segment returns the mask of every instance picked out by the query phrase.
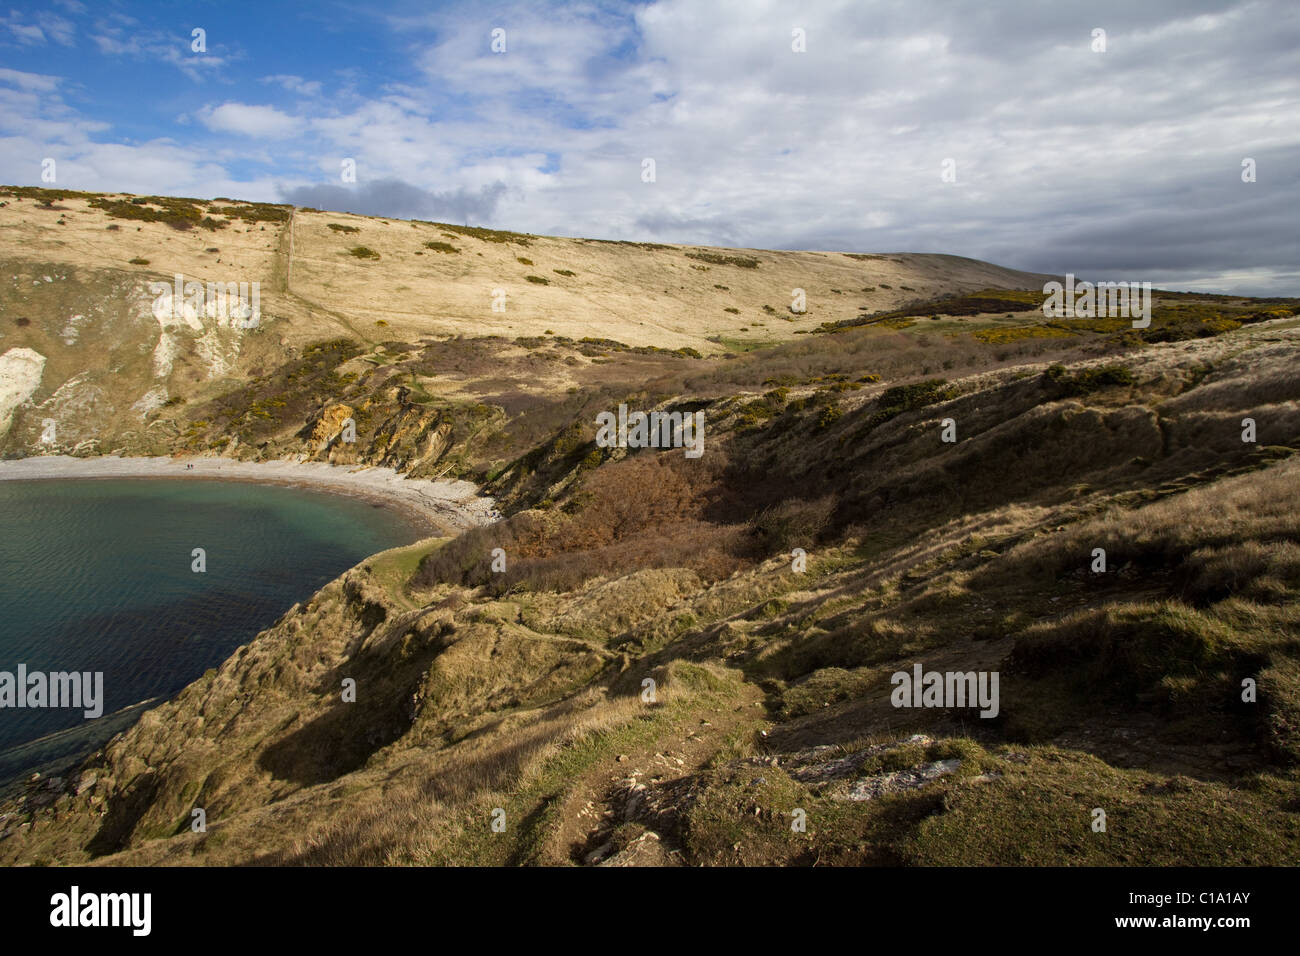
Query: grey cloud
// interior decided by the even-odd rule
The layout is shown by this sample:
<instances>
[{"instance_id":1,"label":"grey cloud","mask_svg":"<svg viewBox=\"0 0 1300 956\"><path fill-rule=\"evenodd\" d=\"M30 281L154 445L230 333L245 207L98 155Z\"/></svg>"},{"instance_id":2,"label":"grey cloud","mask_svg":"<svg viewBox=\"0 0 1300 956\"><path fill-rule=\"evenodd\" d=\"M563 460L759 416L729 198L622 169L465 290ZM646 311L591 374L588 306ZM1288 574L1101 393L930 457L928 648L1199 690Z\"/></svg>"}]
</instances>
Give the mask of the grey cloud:
<instances>
[{"instance_id":1,"label":"grey cloud","mask_svg":"<svg viewBox=\"0 0 1300 956\"><path fill-rule=\"evenodd\" d=\"M393 218L418 218L457 223L482 224L492 219L499 201L506 192L505 183L497 182L476 190L464 188L439 192L420 188L394 178L377 180L352 187L327 184L313 185L281 190L282 200L294 205L355 214Z\"/></svg>"},{"instance_id":2,"label":"grey cloud","mask_svg":"<svg viewBox=\"0 0 1300 956\"><path fill-rule=\"evenodd\" d=\"M1226 290L1295 295L1300 243L1293 216L1300 190L1291 131L1300 18L1287 4L1198 0L1141 4L1103 0L1081 8L1012 2L975 7L895 2L843 10L810 26L810 51L830 49L816 77L821 93L795 100L778 95L788 71L736 78L738 90L760 85L775 94L762 116L735 114L745 126L722 127L732 142L773 142L759 124L806 138L803 169L730 149L705 129L689 157L698 167L727 166L702 184L716 189L751 173L753 199L734 193L717 203L729 216L697 224L699 235L734 234L739 245L787 248L942 252L979 258L1026 270L1192 283L1218 279ZM948 54L899 55L906 37L946 36ZM941 190L936 172L941 156L957 156L963 186ZM1107 29L1110 51L1102 57L1087 51L1092 27ZM1259 161L1259 182L1242 183L1239 162L1246 155ZM872 55L850 59L842 54L868 39ZM635 220L640 228L664 227L670 215ZM688 209L703 190L679 192L680 210ZM871 104L853 108L849 87L860 88ZM863 224L863 211L879 212L885 225ZM808 118L780 111L792 101Z\"/></svg>"},{"instance_id":3,"label":"grey cloud","mask_svg":"<svg viewBox=\"0 0 1300 956\"><path fill-rule=\"evenodd\" d=\"M640 216L633 224L636 231L658 241L702 245L737 246L740 242L739 236L747 230L738 223L717 217L704 218L670 213L657 212Z\"/></svg>"}]
</instances>

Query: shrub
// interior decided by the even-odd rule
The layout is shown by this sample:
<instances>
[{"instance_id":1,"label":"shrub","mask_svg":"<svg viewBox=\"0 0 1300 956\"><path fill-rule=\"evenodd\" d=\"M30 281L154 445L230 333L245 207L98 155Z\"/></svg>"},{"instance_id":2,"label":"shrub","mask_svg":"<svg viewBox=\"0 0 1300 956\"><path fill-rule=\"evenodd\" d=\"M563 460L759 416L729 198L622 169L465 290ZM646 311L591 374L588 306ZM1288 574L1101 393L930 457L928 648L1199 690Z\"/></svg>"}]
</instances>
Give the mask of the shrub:
<instances>
[{"instance_id":1,"label":"shrub","mask_svg":"<svg viewBox=\"0 0 1300 956\"><path fill-rule=\"evenodd\" d=\"M526 281L534 284L545 285L549 285L549 280L543 277L533 275L525 276Z\"/></svg>"},{"instance_id":2,"label":"shrub","mask_svg":"<svg viewBox=\"0 0 1300 956\"><path fill-rule=\"evenodd\" d=\"M377 260L380 258L380 254L365 246L355 246L348 250L348 254L358 259Z\"/></svg>"},{"instance_id":3,"label":"shrub","mask_svg":"<svg viewBox=\"0 0 1300 956\"><path fill-rule=\"evenodd\" d=\"M790 499L762 510L749 521L748 529L757 551L764 555L787 553L794 547L808 547L815 544L827 526L834 506L834 500L828 497L812 501Z\"/></svg>"},{"instance_id":4,"label":"shrub","mask_svg":"<svg viewBox=\"0 0 1300 956\"><path fill-rule=\"evenodd\" d=\"M140 265L150 265L150 260L140 257L136 257L129 260L129 264Z\"/></svg>"},{"instance_id":5,"label":"shrub","mask_svg":"<svg viewBox=\"0 0 1300 956\"><path fill-rule=\"evenodd\" d=\"M1123 365L1114 364L1084 369L1071 377L1065 367L1059 364L1053 364L1043 374L1044 384L1052 389L1059 397L1071 397L1084 395L1106 387L1131 385L1136 381L1132 371Z\"/></svg>"},{"instance_id":6,"label":"shrub","mask_svg":"<svg viewBox=\"0 0 1300 956\"><path fill-rule=\"evenodd\" d=\"M128 201L110 199L101 195L89 200L89 206L104 210L110 217L149 222L163 222L186 230L200 222L202 215L196 201L172 197L136 197Z\"/></svg>"},{"instance_id":7,"label":"shrub","mask_svg":"<svg viewBox=\"0 0 1300 956\"><path fill-rule=\"evenodd\" d=\"M885 390L878 399L879 409L872 420L872 424L878 424L908 411L951 399L957 395L956 388L947 384L945 379L940 378L899 386L894 386Z\"/></svg>"},{"instance_id":8,"label":"shrub","mask_svg":"<svg viewBox=\"0 0 1300 956\"><path fill-rule=\"evenodd\" d=\"M326 227L338 233L352 234L359 233L360 229L357 227L336 223L328 223Z\"/></svg>"},{"instance_id":9,"label":"shrub","mask_svg":"<svg viewBox=\"0 0 1300 956\"><path fill-rule=\"evenodd\" d=\"M829 429L842 415L842 411L838 405L831 404L824 407L819 416L816 427L819 431Z\"/></svg>"},{"instance_id":10,"label":"shrub","mask_svg":"<svg viewBox=\"0 0 1300 956\"><path fill-rule=\"evenodd\" d=\"M438 225L449 238L455 238L455 235L477 238L483 241L498 243L514 243L525 246L529 246L529 241L533 236L508 231L485 229L487 228L428 223L432 225Z\"/></svg>"},{"instance_id":11,"label":"shrub","mask_svg":"<svg viewBox=\"0 0 1300 956\"><path fill-rule=\"evenodd\" d=\"M443 241L428 241L423 244L425 248L435 251L448 254L459 253L459 249L451 244Z\"/></svg>"},{"instance_id":12,"label":"shrub","mask_svg":"<svg viewBox=\"0 0 1300 956\"><path fill-rule=\"evenodd\" d=\"M224 215L232 219L240 219L246 222L253 223L262 221L277 222L283 222L289 219L292 208L286 205L262 203L242 203L238 205L223 207L213 206L209 208L209 212L215 215Z\"/></svg>"},{"instance_id":13,"label":"shrub","mask_svg":"<svg viewBox=\"0 0 1300 956\"><path fill-rule=\"evenodd\" d=\"M1055 323L1047 323L1006 328L979 329L972 333L974 338L987 344L1004 344L1029 339L1052 338L1066 338L1076 334L1074 330L1063 327Z\"/></svg>"},{"instance_id":14,"label":"shrub","mask_svg":"<svg viewBox=\"0 0 1300 956\"><path fill-rule=\"evenodd\" d=\"M765 399L759 399L747 403L738 409L736 429L739 434L762 428L764 424L778 413L778 409Z\"/></svg>"},{"instance_id":15,"label":"shrub","mask_svg":"<svg viewBox=\"0 0 1300 956\"><path fill-rule=\"evenodd\" d=\"M727 256L715 253L706 253L686 252L686 257L718 265L729 264L744 268L758 268L759 260L753 258L736 256Z\"/></svg>"},{"instance_id":16,"label":"shrub","mask_svg":"<svg viewBox=\"0 0 1300 956\"><path fill-rule=\"evenodd\" d=\"M412 579L412 586L426 587L441 583L488 587L497 594L513 589L569 590L596 576L614 576L645 568L688 567L709 581L724 577L742 565L743 540L740 528L710 524L699 517L706 504L705 486L714 475L678 454L642 455L601 465L599 449L590 449L574 465L585 474L578 489L558 512L522 512L490 527L470 530L424 558ZM505 573L491 573L491 548L503 547L510 558Z\"/></svg>"}]
</instances>

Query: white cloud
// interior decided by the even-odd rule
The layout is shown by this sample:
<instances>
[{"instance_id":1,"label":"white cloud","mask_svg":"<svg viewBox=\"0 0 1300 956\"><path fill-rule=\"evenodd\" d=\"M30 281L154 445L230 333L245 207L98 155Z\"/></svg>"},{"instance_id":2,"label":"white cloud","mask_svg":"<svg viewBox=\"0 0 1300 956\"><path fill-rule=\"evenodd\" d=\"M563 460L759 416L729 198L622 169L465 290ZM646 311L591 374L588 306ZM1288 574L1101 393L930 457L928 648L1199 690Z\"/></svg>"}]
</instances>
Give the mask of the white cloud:
<instances>
[{"instance_id":1,"label":"white cloud","mask_svg":"<svg viewBox=\"0 0 1300 956\"><path fill-rule=\"evenodd\" d=\"M24 72L0 67L0 82L19 87L24 90L31 90L41 92L53 92L59 84L59 77Z\"/></svg>"},{"instance_id":2,"label":"white cloud","mask_svg":"<svg viewBox=\"0 0 1300 956\"><path fill-rule=\"evenodd\" d=\"M9 32L22 46L44 46L51 40L63 46L72 46L74 42L75 28L71 21L54 13L46 11L26 15L16 10L11 10L8 16L0 16L0 27L7 28Z\"/></svg>"},{"instance_id":3,"label":"white cloud","mask_svg":"<svg viewBox=\"0 0 1300 956\"><path fill-rule=\"evenodd\" d=\"M199 118L208 128L216 132L231 133L257 138L281 139L294 135L302 128L302 121L273 107L232 102L228 102L215 107L209 106L199 111Z\"/></svg>"},{"instance_id":4,"label":"white cloud","mask_svg":"<svg viewBox=\"0 0 1300 956\"><path fill-rule=\"evenodd\" d=\"M64 46L72 46L74 42L75 28L72 22L67 19L51 13L44 13L39 15L38 20L46 34L57 43Z\"/></svg>"},{"instance_id":5,"label":"white cloud","mask_svg":"<svg viewBox=\"0 0 1300 956\"><path fill-rule=\"evenodd\" d=\"M318 81L308 81L299 76L286 74L279 74L262 77L260 82L278 84L287 90L305 97L315 97L321 92L322 84Z\"/></svg>"},{"instance_id":6,"label":"white cloud","mask_svg":"<svg viewBox=\"0 0 1300 956\"><path fill-rule=\"evenodd\" d=\"M214 51L201 53L192 50L192 37L188 34L170 35L161 31L142 29L134 19L115 13L109 18L97 22L91 38L100 52L107 56L121 56L149 62L167 64L177 69L193 81L200 82L210 76L219 76L222 69L241 57L240 52L228 50L219 55Z\"/></svg>"}]
</instances>

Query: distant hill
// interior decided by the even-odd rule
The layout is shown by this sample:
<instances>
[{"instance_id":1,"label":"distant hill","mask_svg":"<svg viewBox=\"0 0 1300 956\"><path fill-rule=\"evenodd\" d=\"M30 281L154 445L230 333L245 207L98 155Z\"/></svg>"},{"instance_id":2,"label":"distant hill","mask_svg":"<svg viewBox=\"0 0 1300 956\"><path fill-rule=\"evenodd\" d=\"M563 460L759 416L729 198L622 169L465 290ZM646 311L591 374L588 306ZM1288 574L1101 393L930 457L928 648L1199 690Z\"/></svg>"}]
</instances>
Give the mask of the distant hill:
<instances>
[{"instance_id":1,"label":"distant hill","mask_svg":"<svg viewBox=\"0 0 1300 956\"><path fill-rule=\"evenodd\" d=\"M313 343L346 339L361 348L462 337L593 340L703 355L727 355L788 341L820 326L946 294L989 288L1039 289L1046 278L955 256L742 250L548 237L425 222L371 218L266 204L0 186L0 452L157 453L183 444L185 411L297 359ZM172 289L178 275L201 284L256 284L260 314L256 329L219 309L170 315L170 294L158 316L156 289ZM562 391L587 378L593 356L578 352L570 363L530 384Z\"/></svg>"}]
</instances>

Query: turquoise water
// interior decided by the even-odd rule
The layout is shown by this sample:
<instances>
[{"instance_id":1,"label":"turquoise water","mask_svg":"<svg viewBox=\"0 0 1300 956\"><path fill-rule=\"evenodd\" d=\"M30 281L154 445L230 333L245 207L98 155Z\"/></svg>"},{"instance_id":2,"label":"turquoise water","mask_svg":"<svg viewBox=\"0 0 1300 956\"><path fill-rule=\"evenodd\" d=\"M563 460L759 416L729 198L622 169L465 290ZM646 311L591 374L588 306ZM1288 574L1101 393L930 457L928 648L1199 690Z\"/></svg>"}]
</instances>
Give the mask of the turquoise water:
<instances>
[{"instance_id":1,"label":"turquoise water","mask_svg":"<svg viewBox=\"0 0 1300 956\"><path fill-rule=\"evenodd\" d=\"M339 574L373 553L414 541L421 535L395 511L348 497L247 482L194 479L102 480L59 479L38 481L0 481L0 672L66 671L103 672L103 718L86 719L81 709L0 707L0 782L89 752L138 717L140 701L171 696ZM206 572L192 571L194 548L206 551Z\"/></svg>"}]
</instances>

